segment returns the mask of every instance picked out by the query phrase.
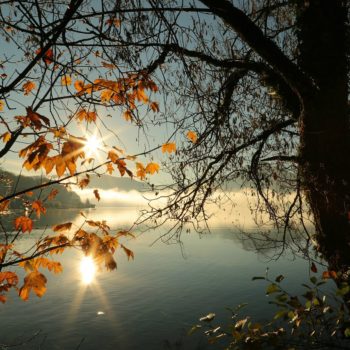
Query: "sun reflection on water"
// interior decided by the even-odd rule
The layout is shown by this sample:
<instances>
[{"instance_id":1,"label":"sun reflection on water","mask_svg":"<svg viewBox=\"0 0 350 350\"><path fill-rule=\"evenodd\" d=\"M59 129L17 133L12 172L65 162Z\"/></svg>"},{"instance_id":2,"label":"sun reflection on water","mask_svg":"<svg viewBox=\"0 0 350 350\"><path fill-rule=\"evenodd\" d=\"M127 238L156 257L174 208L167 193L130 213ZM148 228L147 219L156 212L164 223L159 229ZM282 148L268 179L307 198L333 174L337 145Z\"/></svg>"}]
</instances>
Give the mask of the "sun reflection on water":
<instances>
[{"instance_id":1,"label":"sun reflection on water","mask_svg":"<svg viewBox=\"0 0 350 350\"><path fill-rule=\"evenodd\" d=\"M81 261L80 263L80 267L81 279L84 284L90 284L94 279L96 271L96 267L94 262L92 258L89 256L84 256Z\"/></svg>"}]
</instances>

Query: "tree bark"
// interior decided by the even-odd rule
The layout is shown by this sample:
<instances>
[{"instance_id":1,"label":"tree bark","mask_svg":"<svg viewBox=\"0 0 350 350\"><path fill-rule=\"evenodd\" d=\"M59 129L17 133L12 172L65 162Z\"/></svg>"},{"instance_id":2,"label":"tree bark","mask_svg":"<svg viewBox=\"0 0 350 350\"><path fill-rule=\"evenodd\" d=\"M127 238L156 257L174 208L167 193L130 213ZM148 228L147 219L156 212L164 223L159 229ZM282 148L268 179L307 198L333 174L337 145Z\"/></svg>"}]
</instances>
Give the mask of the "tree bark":
<instances>
[{"instance_id":1,"label":"tree bark","mask_svg":"<svg viewBox=\"0 0 350 350\"><path fill-rule=\"evenodd\" d=\"M299 49L300 54L299 65L314 80L318 87L316 92L303 97L303 112L300 128L301 144L300 148L302 181L307 198L315 220L318 245L319 250L328 262L330 269L346 272L350 267L350 226L349 222L350 202L350 164L349 160L350 150L349 116L348 97L348 66L347 57L349 50L347 43L347 6L345 1L335 0L312 0L303 2L298 8L297 18Z\"/></svg>"}]
</instances>

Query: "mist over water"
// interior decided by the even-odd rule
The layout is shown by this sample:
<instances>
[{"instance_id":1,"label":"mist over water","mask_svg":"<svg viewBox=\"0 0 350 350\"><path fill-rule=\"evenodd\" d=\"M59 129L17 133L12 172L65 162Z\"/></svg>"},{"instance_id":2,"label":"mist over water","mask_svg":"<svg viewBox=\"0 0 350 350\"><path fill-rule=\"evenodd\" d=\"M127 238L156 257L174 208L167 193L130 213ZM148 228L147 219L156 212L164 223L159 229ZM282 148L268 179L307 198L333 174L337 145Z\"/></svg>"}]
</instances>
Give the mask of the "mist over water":
<instances>
[{"instance_id":1,"label":"mist over water","mask_svg":"<svg viewBox=\"0 0 350 350\"><path fill-rule=\"evenodd\" d=\"M216 312L218 320L225 324L229 322L230 315L225 308L235 306L243 302L249 303L245 313L266 320L273 312L265 294L266 285L260 281L250 281L253 276L264 274L268 266L271 277L283 273L286 277L285 286L297 292L300 284L307 279L308 263L303 260L294 260L292 256L285 255L278 262L270 261L262 255L257 255L252 251L247 250L239 232L228 225L214 225L211 233L200 235L194 232L181 235L182 244L167 245L159 241L152 245L165 231L165 227L143 233L135 231L137 238L124 241L125 245L135 252L135 260L130 262L120 250L116 254L118 269L112 272L96 271L92 281L84 283L81 273L81 254L73 249L58 257L65 269L60 276L44 272L48 280L48 291L40 300L33 294L27 302L21 301L14 293L10 294L8 302L1 306L1 343L10 345L30 338L40 330L39 334L18 349L50 349L98 349L165 349L180 343L182 349L206 348L206 340L198 334L190 337L186 335L191 326L198 323L198 318L210 312ZM138 210L130 208L97 208L84 211L84 215L93 220L106 220L112 231L129 228L138 215ZM50 210L39 225L43 228L24 235L20 245L31 246L46 228L45 234L49 234L51 225L69 221L73 222L73 226L78 227L84 219L79 210Z\"/></svg>"}]
</instances>

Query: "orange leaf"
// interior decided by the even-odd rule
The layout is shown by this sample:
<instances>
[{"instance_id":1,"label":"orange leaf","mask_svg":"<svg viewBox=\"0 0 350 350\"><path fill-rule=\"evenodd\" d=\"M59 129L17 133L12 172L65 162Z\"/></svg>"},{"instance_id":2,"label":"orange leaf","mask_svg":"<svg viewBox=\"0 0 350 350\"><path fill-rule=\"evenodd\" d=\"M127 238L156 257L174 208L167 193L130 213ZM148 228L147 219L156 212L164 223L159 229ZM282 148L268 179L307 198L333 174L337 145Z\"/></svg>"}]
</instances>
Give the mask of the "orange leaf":
<instances>
[{"instance_id":1,"label":"orange leaf","mask_svg":"<svg viewBox=\"0 0 350 350\"><path fill-rule=\"evenodd\" d=\"M78 80L74 82L74 86L77 91L79 92L83 90L84 86L84 82L80 80Z\"/></svg>"},{"instance_id":2,"label":"orange leaf","mask_svg":"<svg viewBox=\"0 0 350 350\"><path fill-rule=\"evenodd\" d=\"M158 173L159 172L159 168L160 168L158 164L153 162L152 162L148 164L145 169L146 173L148 173L152 175L153 174L156 172Z\"/></svg>"},{"instance_id":3,"label":"orange leaf","mask_svg":"<svg viewBox=\"0 0 350 350\"><path fill-rule=\"evenodd\" d=\"M22 86L23 92L24 90L24 95L29 95L29 94L32 90L36 88L36 84L35 83L31 81L29 81L25 82Z\"/></svg>"},{"instance_id":4,"label":"orange leaf","mask_svg":"<svg viewBox=\"0 0 350 350\"><path fill-rule=\"evenodd\" d=\"M176 145L173 141L172 143L166 143L162 145L162 153L167 153L165 152L171 153L176 151Z\"/></svg>"},{"instance_id":5,"label":"orange leaf","mask_svg":"<svg viewBox=\"0 0 350 350\"><path fill-rule=\"evenodd\" d=\"M133 116L131 111L129 110L125 111L123 114L123 118L127 121L131 121L133 120Z\"/></svg>"},{"instance_id":6,"label":"orange leaf","mask_svg":"<svg viewBox=\"0 0 350 350\"><path fill-rule=\"evenodd\" d=\"M106 20L105 23L109 25L114 25L116 27L120 27L121 21L118 19L117 19L110 18Z\"/></svg>"},{"instance_id":7,"label":"orange leaf","mask_svg":"<svg viewBox=\"0 0 350 350\"><path fill-rule=\"evenodd\" d=\"M41 201L39 200L37 200L33 202L32 205L33 210L37 211L36 212L37 217L40 218L41 213L45 214L46 212L46 208L44 207L43 206Z\"/></svg>"},{"instance_id":8,"label":"orange leaf","mask_svg":"<svg viewBox=\"0 0 350 350\"><path fill-rule=\"evenodd\" d=\"M64 174L66 166L66 163L64 162L62 157L60 156L59 155L56 159L56 172L58 177L62 176Z\"/></svg>"},{"instance_id":9,"label":"orange leaf","mask_svg":"<svg viewBox=\"0 0 350 350\"><path fill-rule=\"evenodd\" d=\"M7 299L8 298L4 295L0 295L0 301L1 303L5 303Z\"/></svg>"},{"instance_id":10,"label":"orange leaf","mask_svg":"<svg viewBox=\"0 0 350 350\"><path fill-rule=\"evenodd\" d=\"M159 112L159 106L157 102L151 102L149 105L153 112Z\"/></svg>"},{"instance_id":11,"label":"orange leaf","mask_svg":"<svg viewBox=\"0 0 350 350\"><path fill-rule=\"evenodd\" d=\"M96 188L93 192L95 197L98 201L100 201L100 197L99 193L97 189Z\"/></svg>"},{"instance_id":12,"label":"orange leaf","mask_svg":"<svg viewBox=\"0 0 350 350\"><path fill-rule=\"evenodd\" d=\"M71 77L69 76L71 75L66 75L62 77L61 79L61 83L64 87L65 86L71 85L72 81Z\"/></svg>"},{"instance_id":13,"label":"orange leaf","mask_svg":"<svg viewBox=\"0 0 350 350\"><path fill-rule=\"evenodd\" d=\"M107 171L111 176L114 170L112 163L108 163L107 166Z\"/></svg>"},{"instance_id":14,"label":"orange leaf","mask_svg":"<svg viewBox=\"0 0 350 350\"><path fill-rule=\"evenodd\" d=\"M82 109L78 111L75 116L79 121L84 121L84 119L87 123L92 122L96 122L97 117L97 113L93 111L87 111L84 109Z\"/></svg>"},{"instance_id":15,"label":"orange leaf","mask_svg":"<svg viewBox=\"0 0 350 350\"><path fill-rule=\"evenodd\" d=\"M7 132L3 134L0 136L1 139L2 137L3 142L6 143L11 139L11 133L9 132Z\"/></svg>"},{"instance_id":16,"label":"orange leaf","mask_svg":"<svg viewBox=\"0 0 350 350\"><path fill-rule=\"evenodd\" d=\"M5 101L0 100L0 111L3 111L5 103L3 102Z\"/></svg>"},{"instance_id":17,"label":"orange leaf","mask_svg":"<svg viewBox=\"0 0 350 350\"><path fill-rule=\"evenodd\" d=\"M20 297L24 300L26 300L29 298L29 294L32 289L38 297L42 297L45 294L46 290L46 284L47 280L45 276L39 272L37 271L33 271L28 274L24 279L24 285L20 288L19 293Z\"/></svg>"},{"instance_id":18,"label":"orange leaf","mask_svg":"<svg viewBox=\"0 0 350 350\"><path fill-rule=\"evenodd\" d=\"M50 64L53 63L53 51L51 48L47 50L44 55L42 59L43 59L43 60L46 64ZM40 54L41 52L41 48L40 48L36 50L36 54Z\"/></svg>"},{"instance_id":19,"label":"orange leaf","mask_svg":"<svg viewBox=\"0 0 350 350\"><path fill-rule=\"evenodd\" d=\"M58 232L69 231L71 229L72 223L70 222L66 223L53 226L53 231Z\"/></svg>"},{"instance_id":20,"label":"orange leaf","mask_svg":"<svg viewBox=\"0 0 350 350\"><path fill-rule=\"evenodd\" d=\"M20 229L23 233L27 231L30 233L32 231L33 225L33 221L29 218L25 216L21 216L15 219L15 226L16 230L18 230Z\"/></svg>"},{"instance_id":21,"label":"orange leaf","mask_svg":"<svg viewBox=\"0 0 350 350\"><path fill-rule=\"evenodd\" d=\"M7 210L10 203L10 200L5 200L5 201L0 203L0 213L5 211Z\"/></svg>"},{"instance_id":22,"label":"orange leaf","mask_svg":"<svg viewBox=\"0 0 350 350\"><path fill-rule=\"evenodd\" d=\"M141 180L145 179L146 175L146 171L142 163L138 162L136 163L136 167L137 171L136 174Z\"/></svg>"},{"instance_id":23,"label":"orange leaf","mask_svg":"<svg viewBox=\"0 0 350 350\"><path fill-rule=\"evenodd\" d=\"M192 131L188 131L187 133L187 137L192 143L196 143L197 139L198 139L198 137L196 133L197 132Z\"/></svg>"},{"instance_id":24,"label":"orange leaf","mask_svg":"<svg viewBox=\"0 0 350 350\"><path fill-rule=\"evenodd\" d=\"M54 199L56 195L57 195L59 191L56 189L55 189L51 190L51 191L47 198L49 199L47 200L51 200Z\"/></svg>"},{"instance_id":25,"label":"orange leaf","mask_svg":"<svg viewBox=\"0 0 350 350\"><path fill-rule=\"evenodd\" d=\"M131 259L129 258L134 259L134 255L133 251L132 251L124 246L124 245L121 244L121 246L127 256L127 257L129 261Z\"/></svg>"}]
</instances>

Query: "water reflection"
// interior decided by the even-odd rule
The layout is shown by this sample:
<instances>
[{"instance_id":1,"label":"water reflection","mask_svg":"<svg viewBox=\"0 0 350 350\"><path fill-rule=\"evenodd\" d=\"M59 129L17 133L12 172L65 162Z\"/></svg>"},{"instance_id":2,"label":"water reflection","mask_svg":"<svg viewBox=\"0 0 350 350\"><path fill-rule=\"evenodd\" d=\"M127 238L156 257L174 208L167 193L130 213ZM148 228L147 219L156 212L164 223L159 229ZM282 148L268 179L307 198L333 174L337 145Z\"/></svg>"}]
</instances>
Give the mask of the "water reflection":
<instances>
[{"instance_id":1,"label":"water reflection","mask_svg":"<svg viewBox=\"0 0 350 350\"><path fill-rule=\"evenodd\" d=\"M96 271L96 267L92 257L88 256L84 256L81 260L80 264L80 268L81 278L82 282L87 285L90 284L94 280Z\"/></svg>"}]
</instances>

